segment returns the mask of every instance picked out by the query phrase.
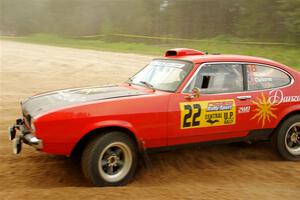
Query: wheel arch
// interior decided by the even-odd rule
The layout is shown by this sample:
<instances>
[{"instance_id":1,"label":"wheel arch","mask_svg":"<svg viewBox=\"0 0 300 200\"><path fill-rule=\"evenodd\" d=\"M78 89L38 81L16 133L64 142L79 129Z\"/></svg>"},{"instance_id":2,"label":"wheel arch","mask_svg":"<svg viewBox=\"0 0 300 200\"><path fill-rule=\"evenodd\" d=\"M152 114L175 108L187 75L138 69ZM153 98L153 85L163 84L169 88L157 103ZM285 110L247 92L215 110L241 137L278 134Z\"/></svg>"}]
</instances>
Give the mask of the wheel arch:
<instances>
[{"instance_id":1,"label":"wheel arch","mask_svg":"<svg viewBox=\"0 0 300 200\"><path fill-rule=\"evenodd\" d=\"M70 154L71 157L77 156L81 154L83 149L90 140L94 139L94 138L109 132L116 131L122 132L127 135L134 141L137 146L138 149L142 148L142 144L133 131L127 128L120 126L113 125L115 126L111 126L99 127L94 129L86 133L75 145Z\"/></svg>"},{"instance_id":2,"label":"wheel arch","mask_svg":"<svg viewBox=\"0 0 300 200\"><path fill-rule=\"evenodd\" d=\"M278 124L277 123L276 129L281 126L282 123L290 117L296 115L300 115L300 108L296 110L294 110L288 113L283 117L281 119Z\"/></svg>"}]
</instances>

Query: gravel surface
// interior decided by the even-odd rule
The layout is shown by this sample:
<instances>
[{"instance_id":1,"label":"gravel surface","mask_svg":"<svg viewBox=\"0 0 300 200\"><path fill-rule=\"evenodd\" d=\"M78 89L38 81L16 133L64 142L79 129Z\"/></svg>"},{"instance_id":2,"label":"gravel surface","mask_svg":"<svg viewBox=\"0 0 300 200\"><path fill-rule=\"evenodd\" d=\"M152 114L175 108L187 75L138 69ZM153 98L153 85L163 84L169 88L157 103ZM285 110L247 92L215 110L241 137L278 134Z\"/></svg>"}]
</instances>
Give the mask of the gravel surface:
<instances>
[{"instance_id":1,"label":"gravel surface","mask_svg":"<svg viewBox=\"0 0 300 200\"><path fill-rule=\"evenodd\" d=\"M300 162L288 162L281 159L268 143L262 143L248 146L228 145L215 145L207 147L180 150L152 155L150 157L153 165L152 169L146 169L141 165L133 182L126 187L99 188L93 187L86 182L81 174L80 165L75 161L69 158L38 152L25 145L21 154L16 156L12 154L11 144L8 140L6 130L20 114L19 102L26 97L45 91L79 86L112 84L122 82L132 75L152 59L152 57L134 54L115 53L86 50L20 43L8 41L0 41L1 70L0 79L1 88L0 101L0 200L5 199L73 199L178 199L245 199L250 200L265 199L282 199L286 200L299 199L300 193Z\"/></svg>"}]
</instances>

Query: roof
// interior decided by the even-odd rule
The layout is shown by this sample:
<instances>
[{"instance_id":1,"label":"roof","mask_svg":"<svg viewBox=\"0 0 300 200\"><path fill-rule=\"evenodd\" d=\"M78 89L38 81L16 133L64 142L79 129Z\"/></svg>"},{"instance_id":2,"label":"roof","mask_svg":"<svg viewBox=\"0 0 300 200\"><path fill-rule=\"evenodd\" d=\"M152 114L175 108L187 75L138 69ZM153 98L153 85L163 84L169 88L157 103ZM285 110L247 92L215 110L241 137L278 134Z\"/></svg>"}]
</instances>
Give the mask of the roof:
<instances>
[{"instance_id":1,"label":"roof","mask_svg":"<svg viewBox=\"0 0 300 200\"><path fill-rule=\"evenodd\" d=\"M258 63L276 66L281 67L287 67L282 64L271 60L252 56L236 55L227 55L217 54L215 55L211 54L207 54L203 52L191 49L187 49L182 48L178 49L172 49L167 51L165 57L166 58L173 59L177 59L190 61L196 64L204 63L209 62L243 62ZM169 52L173 52L170 55ZM174 54L175 51L178 54Z\"/></svg>"}]
</instances>

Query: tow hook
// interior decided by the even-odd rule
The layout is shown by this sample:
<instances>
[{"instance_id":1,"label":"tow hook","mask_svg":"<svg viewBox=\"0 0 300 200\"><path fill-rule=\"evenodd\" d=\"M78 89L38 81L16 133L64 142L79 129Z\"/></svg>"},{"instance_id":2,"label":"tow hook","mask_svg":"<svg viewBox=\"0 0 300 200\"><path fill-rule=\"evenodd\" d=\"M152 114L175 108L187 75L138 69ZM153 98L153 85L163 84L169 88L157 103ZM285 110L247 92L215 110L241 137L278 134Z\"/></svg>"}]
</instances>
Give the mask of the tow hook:
<instances>
[{"instance_id":1,"label":"tow hook","mask_svg":"<svg viewBox=\"0 0 300 200\"><path fill-rule=\"evenodd\" d=\"M16 130L19 130L20 132L20 126L24 124L24 123L23 119L19 118L17 119L16 120L16 125L12 125L14 126L8 128L8 134L9 140L14 140L16 136Z\"/></svg>"},{"instance_id":2,"label":"tow hook","mask_svg":"<svg viewBox=\"0 0 300 200\"><path fill-rule=\"evenodd\" d=\"M21 135L17 137L16 136L16 131L21 129L16 125L13 126L8 128L8 130L9 140L13 141L13 153L15 154L19 154L21 152L22 148L22 135Z\"/></svg>"},{"instance_id":3,"label":"tow hook","mask_svg":"<svg viewBox=\"0 0 300 200\"><path fill-rule=\"evenodd\" d=\"M21 152L22 146L22 137L16 137L16 132L21 130L20 127L20 126L24 124L24 122L21 118L17 118L19 119L16 119L16 124L11 127L8 128L8 134L9 140L13 141L13 153L15 154L19 154Z\"/></svg>"},{"instance_id":4,"label":"tow hook","mask_svg":"<svg viewBox=\"0 0 300 200\"><path fill-rule=\"evenodd\" d=\"M16 138L13 140L13 153L15 154L19 154L21 152L22 148L22 138L20 137Z\"/></svg>"},{"instance_id":5,"label":"tow hook","mask_svg":"<svg viewBox=\"0 0 300 200\"><path fill-rule=\"evenodd\" d=\"M31 131L29 130L25 127L23 119L20 118L16 120L16 124L11 127L8 128L8 134L9 140L12 140L13 142L13 152L14 154L18 154L21 152L23 143L27 144L33 147L38 150L40 150L43 148L43 144L42 140L39 139L32 135ZM20 133L17 137L17 131L21 132Z\"/></svg>"},{"instance_id":6,"label":"tow hook","mask_svg":"<svg viewBox=\"0 0 300 200\"><path fill-rule=\"evenodd\" d=\"M16 128L14 125L13 127L9 127L8 130L8 134L9 140L14 140L14 139L16 135Z\"/></svg>"}]
</instances>

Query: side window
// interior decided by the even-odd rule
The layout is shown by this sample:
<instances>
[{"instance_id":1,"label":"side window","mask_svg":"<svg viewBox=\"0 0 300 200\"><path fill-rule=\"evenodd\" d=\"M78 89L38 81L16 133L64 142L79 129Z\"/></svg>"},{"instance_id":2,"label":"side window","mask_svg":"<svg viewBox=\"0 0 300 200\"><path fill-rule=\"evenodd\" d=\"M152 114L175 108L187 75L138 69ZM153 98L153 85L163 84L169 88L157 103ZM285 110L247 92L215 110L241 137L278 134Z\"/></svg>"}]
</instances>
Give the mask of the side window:
<instances>
[{"instance_id":1,"label":"side window","mask_svg":"<svg viewBox=\"0 0 300 200\"><path fill-rule=\"evenodd\" d=\"M203 94L225 93L243 91L243 78L242 65L238 64L204 64L198 72L194 77L188 86L184 91L186 93L191 93L192 89L196 87L200 89Z\"/></svg>"},{"instance_id":2,"label":"side window","mask_svg":"<svg viewBox=\"0 0 300 200\"><path fill-rule=\"evenodd\" d=\"M262 65L251 64L247 64L249 65L246 65L247 69L248 83L248 90L254 90L269 89L283 86L288 85L291 81L290 77L285 73L281 71L274 68Z\"/></svg>"}]
</instances>

